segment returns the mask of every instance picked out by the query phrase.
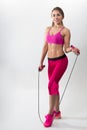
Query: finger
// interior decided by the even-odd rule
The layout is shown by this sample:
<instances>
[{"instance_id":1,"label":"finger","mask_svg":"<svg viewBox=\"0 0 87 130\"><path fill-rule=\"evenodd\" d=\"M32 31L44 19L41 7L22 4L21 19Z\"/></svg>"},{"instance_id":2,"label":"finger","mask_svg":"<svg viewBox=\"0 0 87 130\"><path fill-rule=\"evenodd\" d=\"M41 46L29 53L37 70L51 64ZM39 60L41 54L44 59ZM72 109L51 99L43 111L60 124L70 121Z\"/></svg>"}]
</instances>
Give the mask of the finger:
<instances>
[{"instance_id":1,"label":"finger","mask_svg":"<svg viewBox=\"0 0 87 130\"><path fill-rule=\"evenodd\" d=\"M43 65L39 67L38 70L41 71L42 71L45 66L46 65Z\"/></svg>"}]
</instances>

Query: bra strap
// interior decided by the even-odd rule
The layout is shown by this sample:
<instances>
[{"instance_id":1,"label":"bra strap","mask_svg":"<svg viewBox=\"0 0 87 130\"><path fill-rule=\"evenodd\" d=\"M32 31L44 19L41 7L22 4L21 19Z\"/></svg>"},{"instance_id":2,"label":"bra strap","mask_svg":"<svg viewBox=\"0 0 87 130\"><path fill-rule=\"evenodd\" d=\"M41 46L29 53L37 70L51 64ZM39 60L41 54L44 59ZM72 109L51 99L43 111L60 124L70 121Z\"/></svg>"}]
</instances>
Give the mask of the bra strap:
<instances>
[{"instance_id":1,"label":"bra strap","mask_svg":"<svg viewBox=\"0 0 87 130\"><path fill-rule=\"evenodd\" d=\"M62 27L59 32L61 32L64 28L65 27Z\"/></svg>"}]
</instances>

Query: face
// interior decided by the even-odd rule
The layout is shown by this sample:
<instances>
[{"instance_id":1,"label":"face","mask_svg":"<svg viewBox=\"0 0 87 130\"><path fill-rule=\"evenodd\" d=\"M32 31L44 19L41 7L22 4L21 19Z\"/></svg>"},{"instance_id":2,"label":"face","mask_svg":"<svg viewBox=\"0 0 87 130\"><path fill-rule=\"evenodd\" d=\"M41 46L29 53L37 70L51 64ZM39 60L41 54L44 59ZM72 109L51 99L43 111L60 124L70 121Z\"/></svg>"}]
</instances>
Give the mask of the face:
<instances>
[{"instance_id":1,"label":"face","mask_svg":"<svg viewBox=\"0 0 87 130\"><path fill-rule=\"evenodd\" d=\"M52 19L55 25L56 24L61 24L63 19L63 17L61 13L57 10L54 10L51 15Z\"/></svg>"}]
</instances>

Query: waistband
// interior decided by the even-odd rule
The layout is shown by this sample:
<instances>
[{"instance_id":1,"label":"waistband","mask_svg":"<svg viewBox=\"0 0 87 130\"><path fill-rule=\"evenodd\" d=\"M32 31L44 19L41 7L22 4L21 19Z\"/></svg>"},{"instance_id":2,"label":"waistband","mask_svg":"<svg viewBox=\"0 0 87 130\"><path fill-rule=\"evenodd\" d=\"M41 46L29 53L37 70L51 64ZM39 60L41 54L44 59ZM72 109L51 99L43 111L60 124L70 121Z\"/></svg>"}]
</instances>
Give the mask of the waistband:
<instances>
[{"instance_id":1,"label":"waistband","mask_svg":"<svg viewBox=\"0 0 87 130\"><path fill-rule=\"evenodd\" d=\"M58 60L63 58L67 56L64 54L64 55L57 57L53 58L49 58L48 56L48 60Z\"/></svg>"}]
</instances>

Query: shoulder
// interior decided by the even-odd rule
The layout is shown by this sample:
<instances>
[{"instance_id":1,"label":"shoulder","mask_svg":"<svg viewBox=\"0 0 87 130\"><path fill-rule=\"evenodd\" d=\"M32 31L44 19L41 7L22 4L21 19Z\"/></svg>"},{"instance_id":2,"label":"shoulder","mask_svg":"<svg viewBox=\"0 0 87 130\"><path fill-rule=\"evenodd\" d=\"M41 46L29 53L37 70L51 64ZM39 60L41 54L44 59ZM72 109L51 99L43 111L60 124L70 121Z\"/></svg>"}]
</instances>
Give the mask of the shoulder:
<instances>
[{"instance_id":1,"label":"shoulder","mask_svg":"<svg viewBox=\"0 0 87 130\"><path fill-rule=\"evenodd\" d=\"M62 29L62 34L63 36L67 36L71 37L70 29L64 26L63 31Z\"/></svg>"},{"instance_id":2,"label":"shoulder","mask_svg":"<svg viewBox=\"0 0 87 130\"><path fill-rule=\"evenodd\" d=\"M67 33L70 34L70 29L66 27L65 26L63 30L66 35Z\"/></svg>"},{"instance_id":3,"label":"shoulder","mask_svg":"<svg viewBox=\"0 0 87 130\"><path fill-rule=\"evenodd\" d=\"M52 26L48 26L47 28L46 26L45 32L46 34L50 31L51 27Z\"/></svg>"}]
</instances>

